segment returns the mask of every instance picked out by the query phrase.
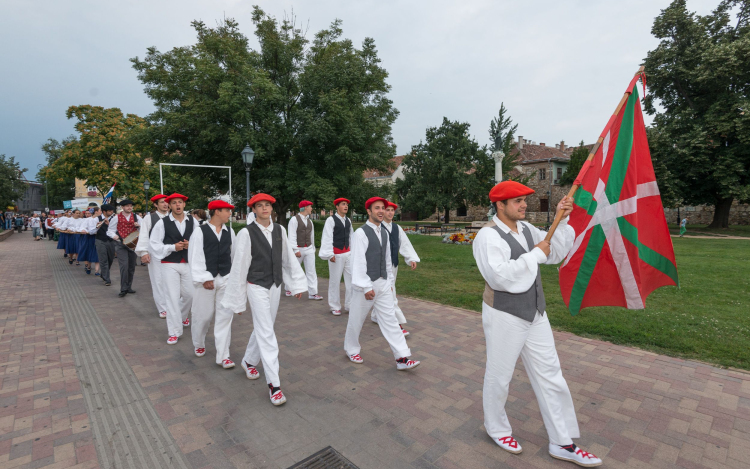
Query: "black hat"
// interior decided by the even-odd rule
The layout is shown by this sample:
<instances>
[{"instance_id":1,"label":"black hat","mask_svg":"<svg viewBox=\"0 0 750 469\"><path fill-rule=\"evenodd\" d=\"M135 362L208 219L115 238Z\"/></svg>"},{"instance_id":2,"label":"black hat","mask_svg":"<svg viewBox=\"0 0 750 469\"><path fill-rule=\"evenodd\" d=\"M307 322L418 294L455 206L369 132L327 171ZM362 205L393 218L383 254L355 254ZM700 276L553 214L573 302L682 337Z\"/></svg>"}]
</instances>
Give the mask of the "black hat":
<instances>
[{"instance_id":1,"label":"black hat","mask_svg":"<svg viewBox=\"0 0 750 469\"><path fill-rule=\"evenodd\" d=\"M128 199L124 199L117 204L121 206L128 205L134 205L134 202Z\"/></svg>"},{"instance_id":2,"label":"black hat","mask_svg":"<svg viewBox=\"0 0 750 469\"><path fill-rule=\"evenodd\" d=\"M109 204L104 204L101 206L101 210L104 211L114 211L115 209L115 207Z\"/></svg>"},{"instance_id":3,"label":"black hat","mask_svg":"<svg viewBox=\"0 0 750 469\"><path fill-rule=\"evenodd\" d=\"M96 207L99 205L95 202L89 202L88 207Z\"/></svg>"}]
</instances>

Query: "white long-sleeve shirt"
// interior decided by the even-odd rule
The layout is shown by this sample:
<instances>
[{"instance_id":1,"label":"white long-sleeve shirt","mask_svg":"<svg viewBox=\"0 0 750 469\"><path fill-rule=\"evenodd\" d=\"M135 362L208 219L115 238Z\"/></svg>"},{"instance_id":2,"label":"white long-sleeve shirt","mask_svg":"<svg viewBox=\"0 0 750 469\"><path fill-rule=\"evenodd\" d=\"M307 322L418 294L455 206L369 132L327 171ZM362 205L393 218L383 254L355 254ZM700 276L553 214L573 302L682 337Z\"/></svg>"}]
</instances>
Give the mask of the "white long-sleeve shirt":
<instances>
[{"instance_id":1,"label":"white long-sleeve shirt","mask_svg":"<svg viewBox=\"0 0 750 469\"><path fill-rule=\"evenodd\" d=\"M85 220L85 228L88 234L93 235L97 234L98 228L97 230L97 225L99 222L99 216L93 216L86 219Z\"/></svg>"},{"instance_id":2,"label":"white long-sleeve shirt","mask_svg":"<svg viewBox=\"0 0 750 469\"><path fill-rule=\"evenodd\" d=\"M413 247L408 237L400 226L396 225L399 231L399 252L404 258L407 264L411 264L411 262L420 262L420 259ZM389 223L384 221L382 224L389 232L392 232L393 222Z\"/></svg>"},{"instance_id":3,"label":"white long-sleeve shirt","mask_svg":"<svg viewBox=\"0 0 750 469\"><path fill-rule=\"evenodd\" d=\"M544 240L547 233L526 222L517 222L519 233L514 232L495 216L492 221L504 232L511 234L527 253L523 254L516 260L511 260L511 248L492 227L485 227L480 230L473 242L473 253L479 269L486 282L493 290L514 293L523 293L529 290L535 281L540 264L556 264L562 261L572 247L575 236L575 230L567 224L567 218L561 221L550 243L551 248L550 255L546 256L540 248L533 248L529 251L526 240L520 229L530 230L534 245Z\"/></svg>"},{"instance_id":4,"label":"white long-sleeve shirt","mask_svg":"<svg viewBox=\"0 0 750 469\"><path fill-rule=\"evenodd\" d=\"M246 221L246 225L248 225L254 221L255 221L256 217L255 213L251 211L247 215Z\"/></svg>"},{"instance_id":5,"label":"white long-sleeve shirt","mask_svg":"<svg viewBox=\"0 0 750 469\"><path fill-rule=\"evenodd\" d=\"M194 230L189 240L188 261L191 271L193 282L201 284L207 281L214 281L214 276L207 270L204 249L204 239L203 230L199 228ZM221 231L217 234L216 227L209 222L208 224L212 229L213 234L219 242L223 236L230 236L232 241L231 252L234 252L236 236L233 229L227 228L227 225L221 225Z\"/></svg>"},{"instance_id":6,"label":"white long-sleeve shirt","mask_svg":"<svg viewBox=\"0 0 750 469\"><path fill-rule=\"evenodd\" d=\"M373 289L373 282L367 274L366 252L369 246L369 240L362 226L354 232L351 241L352 281L353 287L366 293ZM390 250L391 246L388 237L388 232L380 225L376 225L368 220L366 224L373 229L382 242L383 236L388 240L386 244L386 261L387 281L393 284L393 274Z\"/></svg>"},{"instance_id":7,"label":"white long-sleeve shirt","mask_svg":"<svg viewBox=\"0 0 750 469\"><path fill-rule=\"evenodd\" d=\"M117 233L117 226L119 218L119 214L115 214L109 222L109 227L107 231L108 236L113 239L119 239L119 235ZM135 216L136 223L141 224L143 220L139 215L132 213L128 215L123 212L121 212L127 221L130 221L132 216Z\"/></svg>"},{"instance_id":8,"label":"white long-sleeve shirt","mask_svg":"<svg viewBox=\"0 0 750 469\"><path fill-rule=\"evenodd\" d=\"M305 249L304 247L302 248L298 247L297 236L297 230L298 226L297 217L293 216L290 220L288 225L289 241L291 245L294 252L295 253L299 252L300 249ZM305 226L311 226L312 231L311 236L312 246L314 250L315 239L314 226L308 215L299 215L305 223Z\"/></svg>"},{"instance_id":9,"label":"white long-sleeve shirt","mask_svg":"<svg viewBox=\"0 0 750 469\"><path fill-rule=\"evenodd\" d=\"M56 220L55 227L58 231L64 231L67 223L70 218L65 216L63 216Z\"/></svg>"},{"instance_id":10,"label":"white long-sleeve shirt","mask_svg":"<svg viewBox=\"0 0 750 469\"><path fill-rule=\"evenodd\" d=\"M66 225L66 229L73 232L78 233L85 229L85 225L86 219L82 218L74 219L76 218L71 218Z\"/></svg>"},{"instance_id":11,"label":"white long-sleeve shirt","mask_svg":"<svg viewBox=\"0 0 750 469\"><path fill-rule=\"evenodd\" d=\"M147 254L150 254L149 249L149 233L151 230L151 218L150 213L143 219L143 221L140 226L138 242L137 243L135 250L136 255L141 256L141 257ZM169 212L162 213L157 210L155 213L159 216L159 220L160 219L168 215Z\"/></svg>"},{"instance_id":12,"label":"white long-sleeve shirt","mask_svg":"<svg viewBox=\"0 0 750 469\"><path fill-rule=\"evenodd\" d=\"M160 261L176 250L174 244L164 244L165 227L162 217L154 226L149 239L149 252L156 260ZM169 219L174 222L180 234L184 235L188 221L188 214L184 215L182 223L175 219L172 213L168 214ZM193 233L200 228L198 222L195 218L191 217L193 224ZM192 246L188 245L188 257L190 254L190 249Z\"/></svg>"},{"instance_id":13,"label":"white long-sleeve shirt","mask_svg":"<svg viewBox=\"0 0 750 469\"><path fill-rule=\"evenodd\" d=\"M321 246L318 254L321 259L325 260L329 260L334 256L333 237L335 222L334 217L337 217L345 226L347 217L342 217L336 213L331 217L328 217L325 222L321 240ZM354 230L350 220L350 246ZM313 234L313 240L314 238L314 232Z\"/></svg>"},{"instance_id":14,"label":"white long-sleeve shirt","mask_svg":"<svg viewBox=\"0 0 750 469\"><path fill-rule=\"evenodd\" d=\"M237 235L233 244L232 267L227 280L226 290L221 305L234 313L240 313L246 310L247 296L247 274L252 261L252 242L247 229L241 229ZM307 283L305 274L296 258L283 226L280 226L282 233L282 278L287 290L291 291L294 296L307 291ZM272 222L267 228L259 225L269 244L269 250L272 245L270 235L274 226Z\"/></svg>"}]
</instances>

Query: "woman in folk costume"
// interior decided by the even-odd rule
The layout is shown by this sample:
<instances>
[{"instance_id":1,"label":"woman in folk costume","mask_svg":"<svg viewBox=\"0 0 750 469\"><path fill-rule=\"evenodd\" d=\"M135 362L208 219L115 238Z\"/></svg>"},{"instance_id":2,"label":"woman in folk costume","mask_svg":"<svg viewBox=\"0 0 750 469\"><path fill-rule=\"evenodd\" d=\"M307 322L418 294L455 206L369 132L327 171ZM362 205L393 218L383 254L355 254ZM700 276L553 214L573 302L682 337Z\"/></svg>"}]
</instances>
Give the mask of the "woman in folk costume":
<instances>
[{"instance_id":1,"label":"woman in folk costume","mask_svg":"<svg viewBox=\"0 0 750 469\"><path fill-rule=\"evenodd\" d=\"M57 230L58 234L58 240L57 249L62 249L64 253L63 257L68 257L66 245L67 239L66 240L67 233L65 233L65 225L69 219L68 212L64 212L63 215L56 219L54 223L55 230Z\"/></svg>"},{"instance_id":2,"label":"woman in folk costume","mask_svg":"<svg viewBox=\"0 0 750 469\"><path fill-rule=\"evenodd\" d=\"M396 317L393 290L393 274L391 256L389 234L382 224L385 213L386 200L379 197L372 197L364 204L368 214L368 221L353 234L351 252L352 260L352 303L347 325L344 347L350 361L358 364L363 363L359 338L363 324L371 308L377 312L378 324L394 355L398 370L407 370L418 366L421 362L409 359L411 353Z\"/></svg>"},{"instance_id":3,"label":"woman in folk costume","mask_svg":"<svg viewBox=\"0 0 750 469\"><path fill-rule=\"evenodd\" d=\"M91 270L90 257L90 249L88 241L89 233L89 221L91 221L91 212L87 209L82 211L81 219L78 225L78 234L77 261L84 262L85 272L90 275Z\"/></svg>"},{"instance_id":4,"label":"woman in folk costume","mask_svg":"<svg viewBox=\"0 0 750 469\"><path fill-rule=\"evenodd\" d=\"M76 265L80 265L78 261L78 248L79 234L81 219L81 213L79 209L77 209L72 212L72 216L65 224L65 229L68 236L66 236L66 252L68 253L69 265L76 261Z\"/></svg>"},{"instance_id":5,"label":"woman in folk costume","mask_svg":"<svg viewBox=\"0 0 750 469\"><path fill-rule=\"evenodd\" d=\"M319 256L322 260L328 260L329 278L328 300L331 313L336 316L341 315L342 309L340 294L340 285L342 274L344 279L345 287L345 296L344 309L349 312L351 295L351 257L350 248L351 238L354 233L351 220L346 217L350 200L343 198L338 198L333 201L337 212L326 219L322 235Z\"/></svg>"},{"instance_id":6,"label":"woman in folk costume","mask_svg":"<svg viewBox=\"0 0 750 469\"><path fill-rule=\"evenodd\" d=\"M273 223L271 219L275 197L260 193L252 197L248 203L257 218L238 233L225 294L220 306L236 313L244 312L249 301L253 320L253 331L248 343L241 365L246 373L246 377L253 380L259 378L258 365L262 362L272 404L277 406L286 402L286 397L280 389L278 354L279 350L274 328L280 298L282 282L298 300L306 289L305 274L297 261L283 226Z\"/></svg>"},{"instance_id":7,"label":"woman in folk costume","mask_svg":"<svg viewBox=\"0 0 750 469\"><path fill-rule=\"evenodd\" d=\"M225 294L228 276L231 270L231 260L235 236L234 230L226 225L232 214L234 206L222 200L213 200L208 205L209 220L194 231L190 239L189 262L194 288L194 293L191 311L193 320L191 333L196 356L205 356L205 338L212 319L214 319L214 335L216 351L216 364L226 369L235 368L235 363L228 357L231 337L231 326L234 313L224 308L220 304Z\"/></svg>"},{"instance_id":8,"label":"woman in folk costume","mask_svg":"<svg viewBox=\"0 0 750 469\"><path fill-rule=\"evenodd\" d=\"M140 257L142 263L147 265L155 304L160 318L166 319L167 315L167 305L165 295L162 284L162 278L161 263L152 259L153 254L150 250L150 236L156 223L169 214L169 205L166 200L167 196L163 194L157 194L150 199L154 206L155 210L151 212L144 218L139 231L139 236L135 251L136 255Z\"/></svg>"},{"instance_id":9,"label":"woman in folk costume","mask_svg":"<svg viewBox=\"0 0 750 469\"><path fill-rule=\"evenodd\" d=\"M489 195L497 213L489 225L480 230L473 243L473 253L479 269L486 282L482 308L482 320L486 341L487 359L483 390L483 400L485 427L492 440L507 452L520 453L522 448L512 435L512 430L505 409L509 386L519 355L522 360L539 405L545 427L549 437L548 451L552 457L569 461L588 467L601 465L601 460L594 455L576 447L572 439L580 436L572 397L561 370L552 332L545 309L545 302L539 264L557 264L563 260L571 248L575 237L575 231L567 223L567 217L573 209L572 199L565 196L556 209L563 212L563 220L549 243L545 241L546 233L525 222L526 197L535 191L514 181L504 181L495 186Z\"/></svg>"},{"instance_id":10,"label":"woman in folk costume","mask_svg":"<svg viewBox=\"0 0 750 469\"><path fill-rule=\"evenodd\" d=\"M149 238L150 251L153 255L155 262L160 262L162 284L166 302L168 337L167 344L172 345L176 344L183 333L183 328L190 326L189 314L192 303L194 287L189 262L189 240L194 231L198 228L198 223L193 217L185 213L184 208L187 197L176 192L165 198L170 208L170 214L158 220L151 231Z\"/></svg>"},{"instance_id":11,"label":"woman in folk costume","mask_svg":"<svg viewBox=\"0 0 750 469\"><path fill-rule=\"evenodd\" d=\"M313 222L309 215L312 213L312 202L304 200L299 203L299 213L290 219L288 226L289 240L296 256L301 266L304 262L304 268L307 280L308 290L308 299L313 300L323 300L322 296L318 295L318 284L315 261L315 239ZM285 296L292 296L291 291L287 288Z\"/></svg>"},{"instance_id":12,"label":"woman in folk costume","mask_svg":"<svg viewBox=\"0 0 750 469\"><path fill-rule=\"evenodd\" d=\"M415 270L420 259L407 236L401 227L393 221L398 205L389 201L386 207L383 225L388 231L391 244L391 257L393 269L393 291L396 316L402 331L406 337L411 334L402 327L407 322L405 317L398 304L398 300L396 294L396 284L399 262L399 253L403 256L406 262L411 268L411 270ZM371 315L371 320L377 323L377 316L374 309Z\"/></svg>"},{"instance_id":13,"label":"woman in folk costume","mask_svg":"<svg viewBox=\"0 0 750 469\"><path fill-rule=\"evenodd\" d=\"M97 206L89 208L90 217L86 218L85 228L87 233L86 236L86 247L88 264L86 273L90 274L93 268L96 276L100 276L100 268L99 259L95 243L96 238L96 234L98 230L98 218L101 214L101 209Z\"/></svg>"}]
</instances>

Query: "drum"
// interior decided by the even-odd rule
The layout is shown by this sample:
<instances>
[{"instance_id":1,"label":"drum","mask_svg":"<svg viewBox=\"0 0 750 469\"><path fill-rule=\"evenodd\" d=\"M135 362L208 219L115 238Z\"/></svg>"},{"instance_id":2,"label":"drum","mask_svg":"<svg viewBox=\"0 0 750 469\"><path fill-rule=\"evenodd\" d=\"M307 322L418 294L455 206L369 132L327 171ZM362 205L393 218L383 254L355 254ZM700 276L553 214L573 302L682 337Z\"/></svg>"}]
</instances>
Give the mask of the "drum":
<instances>
[{"instance_id":1,"label":"drum","mask_svg":"<svg viewBox=\"0 0 750 469\"><path fill-rule=\"evenodd\" d=\"M135 251L139 236L139 232L137 231L133 231L135 232L132 232L123 239L123 244L128 248L134 251Z\"/></svg>"}]
</instances>

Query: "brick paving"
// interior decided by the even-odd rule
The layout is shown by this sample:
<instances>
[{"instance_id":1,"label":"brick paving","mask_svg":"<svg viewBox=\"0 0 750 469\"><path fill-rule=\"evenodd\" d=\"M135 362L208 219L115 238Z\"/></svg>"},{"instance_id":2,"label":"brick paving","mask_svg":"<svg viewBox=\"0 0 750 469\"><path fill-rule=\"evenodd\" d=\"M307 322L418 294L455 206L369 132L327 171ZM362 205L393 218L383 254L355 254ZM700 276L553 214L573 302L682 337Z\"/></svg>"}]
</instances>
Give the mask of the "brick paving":
<instances>
[{"instance_id":1,"label":"brick paving","mask_svg":"<svg viewBox=\"0 0 750 469\"><path fill-rule=\"evenodd\" d=\"M277 409L270 404L264 380L248 381L239 367L228 371L214 365L212 335L207 341L208 353L203 358L194 357L189 329L176 346L166 346L166 326L153 308L146 267L137 267L134 288L139 292L119 300L116 287L104 287L98 279L66 265L84 292L162 420L193 468L285 468L330 445L361 468L472 468L497 467L530 468L575 467L546 455L547 438L531 387L520 363L511 389L507 410L525 452L517 457L501 451L483 430L481 395L484 360L484 343L479 314L407 298L400 303L409 318L410 346L422 365L411 373L397 372L387 345L375 324L366 323L362 336L364 365L350 364L342 349L347 316L333 317L322 302L282 298L276 329L280 345L281 382L290 402ZM750 374L668 357L556 331L555 335L564 373L575 399L582 436L577 443L604 458L606 467L673 468L745 468L750 460ZM85 409L45 248L52 247L20 235L0 244L2 324L0 339L1 412L0 423L0 467L96 467L96 455ZM249 313L234 317L232 357L239 361L253 325ZM321 279L319 289L326 292L325 279Z\"/></svg>"}]
</instances>

